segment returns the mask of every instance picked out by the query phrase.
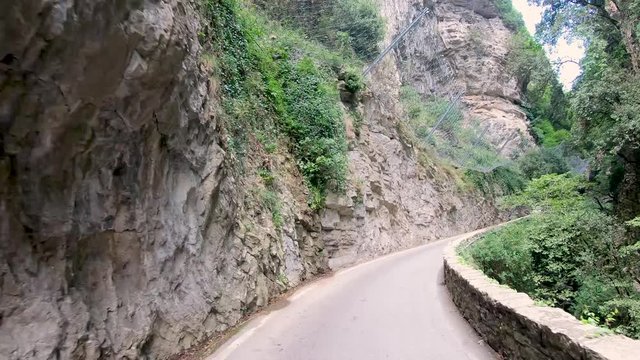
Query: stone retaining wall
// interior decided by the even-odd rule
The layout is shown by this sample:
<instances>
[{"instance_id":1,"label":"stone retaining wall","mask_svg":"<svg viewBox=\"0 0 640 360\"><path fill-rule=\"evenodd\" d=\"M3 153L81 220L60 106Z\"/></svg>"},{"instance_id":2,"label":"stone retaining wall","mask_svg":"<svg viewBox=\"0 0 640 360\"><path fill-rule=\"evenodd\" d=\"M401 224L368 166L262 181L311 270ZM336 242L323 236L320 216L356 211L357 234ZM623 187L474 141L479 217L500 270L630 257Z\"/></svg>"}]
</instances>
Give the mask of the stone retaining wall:
<instances>
[{"instance_id":1,"label":"stone retaining wall","mask_svg":"<svg viewBox=\"0 0 640 360\"><path fill-rule=\"evenodd\" d=\"M480 271L463 264L457 254L456 248L463 242L469 243L475 240L462 240L453 241L445 250L444 265L445 282L454 302L467 320L486 341L493 348L506 359L557 360L603 360L640 360L640 342L620 335L611 335L605 330L582 323L574 317L560 309L535 305L533 300L527 295L501 285L490 279Z\"/></svg>"}]
</instances>

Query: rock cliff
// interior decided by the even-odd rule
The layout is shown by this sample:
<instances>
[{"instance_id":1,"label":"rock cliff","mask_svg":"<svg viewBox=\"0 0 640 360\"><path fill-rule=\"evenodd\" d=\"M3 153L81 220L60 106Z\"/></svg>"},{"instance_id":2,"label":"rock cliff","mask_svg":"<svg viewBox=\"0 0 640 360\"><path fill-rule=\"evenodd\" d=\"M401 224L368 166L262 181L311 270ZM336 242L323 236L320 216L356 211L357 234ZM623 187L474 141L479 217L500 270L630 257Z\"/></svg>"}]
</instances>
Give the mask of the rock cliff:
<instances>
[{"instance_id":1,"label":"rock cliff","mask_svg":"<svg viewBox=\"0 0 640 360\"><path fill-rule=\"evenodd\" d=\"M505 26L491 0L440 0L431 5L432 10L416 29L408 34L396 54L403 83L409 84L425 95L437 95L449 97L458 93L463 94L462 101L466 107L467 120L475 119L479 121L491 143L505 155L515 155L523 149L533 146L534 142L529 133L526 114L520 109L521 95L516 81L507 70L507 59L512 31ZM388 32L394 34L411 21L429 2L417 1L394 0L381 2L382 9L389 21L389 26L396 31Z\"/></svg>"},{"instance_id":2,"label":"rock cliff","mask_svg":"<svg viewBox=\"0 0 640 360\"><path fill-rule=\"evenodd\" d=\"M415 149L405 143L396 128L403 112L397 99L401 82L410 82L424 90L446 92L448 86L465 85L470 109L478 114L506 114L492 125L497 138L522 126L514 104L518 95L499 71L505 48L491 42L494 54L465 68L468 42L456 42L473 23L505 31L499 19L450 2L436 5L438 17L429 19L394 58L386 59L370 80L370 92L362 104L366 122L358 136L350 133L350 184L345 195L332 195L319 215L306 204L306 189L290 155L278 154L268 165L280 175L275 187L282 201L282 224L278 226L265 209L254 201L262 189L254 170L263 164L259 152L249 156L243 176L228 159L220 116L219 85L201 58L197 2L170 0L79 1L1 0L0 34L0 357L8 359L113 359L166 358L232 326L282 292L315 275L376 256L496 222L499 217L490 200L457 185L453 174L420 161ZM382 4L391 34L408 22L422 4L396 0ZM446 64L460 68L452 85L428 68L433 55L438 53Z\"/></svg>"}]
</instances>

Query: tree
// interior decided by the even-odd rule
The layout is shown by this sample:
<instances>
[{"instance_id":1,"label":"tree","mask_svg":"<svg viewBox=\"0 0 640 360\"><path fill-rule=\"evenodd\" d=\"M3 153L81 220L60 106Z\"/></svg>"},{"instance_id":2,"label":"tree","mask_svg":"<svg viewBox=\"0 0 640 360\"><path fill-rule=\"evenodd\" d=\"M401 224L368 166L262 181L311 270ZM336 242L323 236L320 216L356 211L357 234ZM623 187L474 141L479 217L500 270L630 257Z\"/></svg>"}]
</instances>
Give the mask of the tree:
<instances>
[{"instance_id":1,"label":"tree","mask_svg":"<svg viewBox=\"0 0 640 360\"><path fill-rule=\"evenodd\" d=\"M532 0L537 4L546 7L542 21L538 28L538 33L549 42L554 43L563 35L574 32L585 25L599 33L614 32L619 34L630 57L631 67L636 74L640 71L640 45L638 41L638 32L637 25L640 18L640 5L637 1L629 0Z\"/></svg>"},{"instance_id":2,"label":"tree","mask_svg":"<svg viewBox=\"0 0 640 360\"><path fill-rule=\"evenodd\" d=\"M640 0L532 0L537 4L547 6L542 22L538 27L538 37L552 45L562 36L581 37L587 46L586 56L582 63L583 73L575 85L570 108L575 118L575 131L585 155L591 157L594 170L602 173L617 174L611 169L622 167L624 175L615 179L619 183L613 196L616 213L627 219L640 212L640 46L638 41L640 30Z\"/></svg>"}]
</instances>

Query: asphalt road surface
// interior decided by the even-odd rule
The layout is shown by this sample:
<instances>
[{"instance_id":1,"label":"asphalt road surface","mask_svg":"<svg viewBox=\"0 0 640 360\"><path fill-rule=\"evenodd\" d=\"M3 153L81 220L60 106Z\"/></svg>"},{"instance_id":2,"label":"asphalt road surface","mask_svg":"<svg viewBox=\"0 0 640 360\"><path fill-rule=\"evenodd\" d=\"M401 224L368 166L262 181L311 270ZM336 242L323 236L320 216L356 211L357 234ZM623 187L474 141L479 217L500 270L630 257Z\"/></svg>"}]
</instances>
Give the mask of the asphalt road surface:
<instances>
[{"instance_id":1,"label":"asphalt road surface","mask_svg":"<svg viewBox=\"0 0 640 360\"><path fill-rule=\"evenodd\" d=\"M302 288L288 298L287 304L278 310L256 317L206 360L371 360L386 359L409 360L477 360L496 359L496 355L479 337L458 313L443 284L443 250L451 238L417 248L388 256L345 270ZM456 237L467 237L476 234L471 233Z\"/></svg>"}]
</instances>

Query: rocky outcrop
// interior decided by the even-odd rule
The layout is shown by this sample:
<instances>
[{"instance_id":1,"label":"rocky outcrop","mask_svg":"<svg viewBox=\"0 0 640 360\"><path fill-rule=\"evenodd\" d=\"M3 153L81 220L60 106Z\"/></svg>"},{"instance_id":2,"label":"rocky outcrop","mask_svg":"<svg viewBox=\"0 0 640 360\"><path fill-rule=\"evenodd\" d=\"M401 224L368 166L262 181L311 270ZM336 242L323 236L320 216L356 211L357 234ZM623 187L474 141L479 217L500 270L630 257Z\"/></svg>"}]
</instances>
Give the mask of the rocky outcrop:
<instances>
[{"instance_id":1,"label":"rocky outcrop","mask_svg":"<svg viewBox=\"0 0 640 360\"><path fill-rule=\"evenodd\" d=\"M571 315L557 308L539 306L527 295L500 285L488 278L480 271L463 264L459 259L456 249L460 246L468 246L475 238L454 240L445 250L444 269L444 280L453 300L463 315L481 336L505 359L524 360L623 360L640 358L640 342L620 335L614 335L594 326L583 324Z\"/></svg>"},{"instance_id":2,"label":"rocky outcrop","mask_svg":"<svg viewBox=\"0 0 640 360\"><path fill-rule=\"evenodd\" d=\"M281 230L276 230L268 213L251 201L251 187L258 181L235 173L227 164L217 109L216 85L199 60L200 48L197 38L200 24L192 3L180 1L98 1L82 2L33 0L25 1L3 1L0 37L0 123L2 127L0 155L0 359L92 359L162 357L176 353L209 335L235 325L242 316L263 305L286 288L326 268L316 226L304 200L295 198L304 187L299 179L280 190L288 204L282 211L287 221ZM290 159L280 159L285 174L292 165Z\"/></svg>"},{"instance_id":3,"label":"rocky outcrop","mask_svg":"<svg viewBox=\"0 0 640 360\"><path fill-rule=\"evenodd\" d=\"M462 101L465 105L467 121L478 120L491 143L505 155L514 156L535 143L529 133L526 114L520 109L521 95L515 78L510 75L506 68L509 43L513 33L503 23L496 8L491 0L442 0L434 3L419 1L396 0L380 2L388 18L394 17L396 21L389 21L391 29L399 29L407 25L424 6L432 6L433 10L425 18L416 29L408 34L396 54L403 83L411 85L424 95L436 95L452 98L454 94L463 94Z\"/></svg>"},{"instance_id":4,"label":"rocky outcrop","mask_svg":"<svg viewBox=\"0 0 640 360\"><path fill-rule=\"evenodd\" d=\"M345 196L332 195L327 200L326 209L321 212L322 236L328 252L330 267L336 268L351 264L395 251L423 244L431 240L481 228L499 221L500 215L493 205L492 199L486 199L478 192L465 189L459 177L428 161L429 154L422 154L404 141L398 130L398 125L402 118L402 110L399 104L399 74L393 60L389 59L383 63L370 83L370 96L364 103L365 121L357 136L351 134L349 155L350 179L349 188Z\"/></svg>"},{"instance_id":5,"label":"rocky outcrop","mask_svg":"<svg viewBox=\"0 0 640 360\"><path fill-rule=\"evenodd\" d=\"M332 195L320 215L311 211L306 202L307 190L289 153L271 155L267 161L257 145L240 168L227 153L219 106L217 79L211 78L198 41L200 26L195 2L170 0L89 1L1 0L0 27L0 357L10 359L115 359L166 358L234 325L284 291L309 278L328 270L498 221L498 214L489 200L456 184L455 176L420 158L414 149L404 143L396 128L402 113L397 100L401 79L418 78L389 58L370 80L371 90L362 108L366 121L358 135L350 134L351 183L345 196ZM278 218L258 200L271 192L279 194ZM278 180L268 186L256 173L266 165ZM397 19L410 19L409 2ZM396 15L386 12L392 31ZM402 57L414 59L408 51Z\"/></svg>"}]
</instances>

